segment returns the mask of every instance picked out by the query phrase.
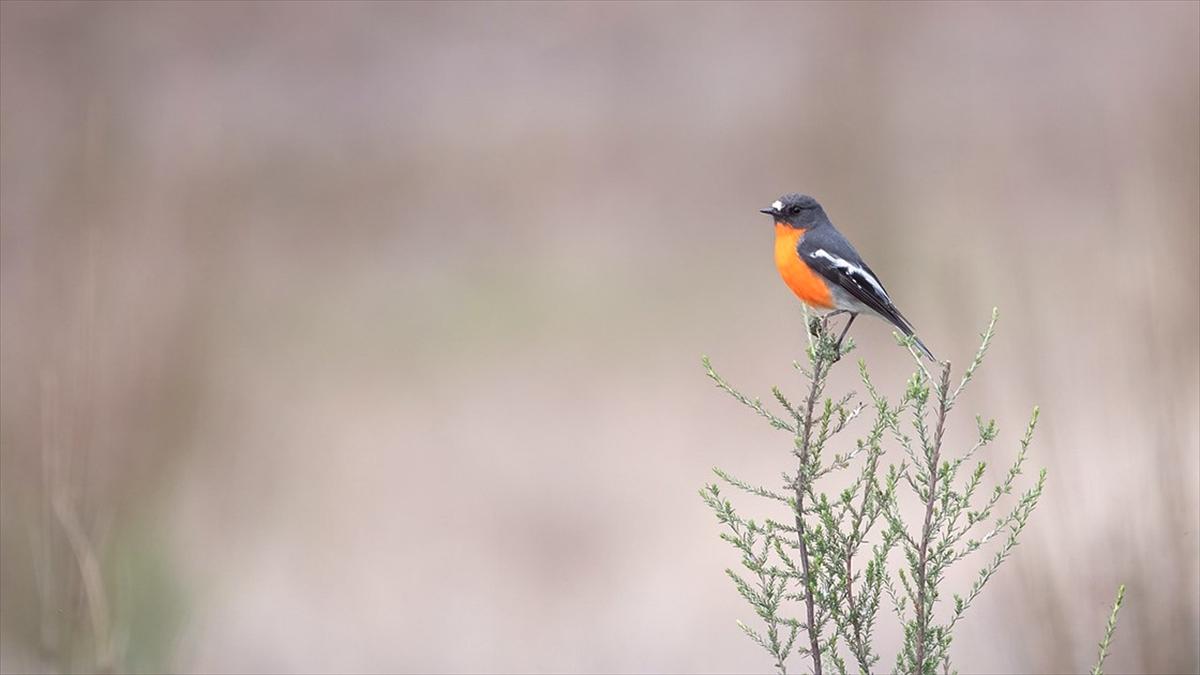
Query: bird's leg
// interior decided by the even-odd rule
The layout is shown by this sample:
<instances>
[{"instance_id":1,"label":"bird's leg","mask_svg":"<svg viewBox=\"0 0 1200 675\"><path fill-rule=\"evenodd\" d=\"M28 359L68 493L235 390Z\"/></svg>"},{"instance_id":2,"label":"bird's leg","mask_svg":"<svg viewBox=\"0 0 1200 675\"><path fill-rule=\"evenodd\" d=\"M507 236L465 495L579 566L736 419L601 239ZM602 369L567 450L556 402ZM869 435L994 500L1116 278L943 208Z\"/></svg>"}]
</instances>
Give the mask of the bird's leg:
<instances>
[{"instance_id":1,"label":"bird's leg","mask_svg":"<svg viewBox=\"0 0 1200 675\"><path fill-rule=\"evenodd\" d=\"M847 334L852 324L857 317L857 313L846 312L850 314L850 316L840 335L836 344L836 350L837 358L840 359L843 341Z\"/></svg>"}]
</instances>

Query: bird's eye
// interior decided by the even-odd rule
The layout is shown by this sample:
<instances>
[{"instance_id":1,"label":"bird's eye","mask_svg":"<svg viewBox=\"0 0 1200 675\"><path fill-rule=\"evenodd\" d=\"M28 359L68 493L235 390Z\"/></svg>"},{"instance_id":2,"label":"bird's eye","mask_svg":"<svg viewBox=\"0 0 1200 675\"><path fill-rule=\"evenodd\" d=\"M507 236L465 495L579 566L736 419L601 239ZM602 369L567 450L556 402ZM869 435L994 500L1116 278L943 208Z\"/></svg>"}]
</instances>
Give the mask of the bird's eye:
<instances>
[{"instance_id":1,"label":"bird's eye","mask_svg":"<svg viewBox=\"0 0 1200 675\"><path fill-rule=\"evenodd\" d=\"M788 212L793 215L800 213L801 209L799 205L793 205L789 207Z\"/></svg>"}]
</instances>

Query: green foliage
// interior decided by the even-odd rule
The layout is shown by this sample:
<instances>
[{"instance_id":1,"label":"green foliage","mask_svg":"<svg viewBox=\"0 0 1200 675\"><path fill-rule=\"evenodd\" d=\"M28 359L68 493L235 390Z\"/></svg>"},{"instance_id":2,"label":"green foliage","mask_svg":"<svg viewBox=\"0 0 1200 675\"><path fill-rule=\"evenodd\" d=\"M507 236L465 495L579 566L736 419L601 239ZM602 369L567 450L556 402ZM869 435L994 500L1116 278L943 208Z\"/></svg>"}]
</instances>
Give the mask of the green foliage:
<instances>
[{"instance_id":1,"label":"green foliage","mask_svg":"<svg viewBox=\"0 0 1200 675\"><path fill-rule=\"evenodd\" d=\"M901 338L917 366L900 396L892 401L874 386L865 363L858 363L859 377L868 399L855 404L856 393L833 397L824 394L830 369L853 349L853 342L840 343L825 321L814 321L804 364L796 364L807 382L807 393L796 406L777 388L771 390L782 415L735 389L703 359L708 377L721 389L765 419L773 428L791 434L791 473L784 472L779 486L759 486L714 468L719 481L705 486L700 494L725 530L720 535L740 552L743 571L725 570L762 623L761 629L738 621L748 637L770 654L776 669L785 674L789 656L799 655L810 662L813 672L877 672L881 657L873 640L885 602L902 627L904 640L894 662L894 671L908 673L952 672L950 650L955 626L1011 553L1042 494L1046 476L1042 469L1030 487L1018 492L1039 412L1035 407L1015 457L990 491L984 488L988 464L974 456L998 437L996 421L975 418L977 441L957 454L943 445L948 415L983 361L994 334L995 309L974 359L952 388L950 363L931 374L909 339ZM722 493L722 485L766 500L787 517L757 521L744 517ZM960 595L945 588L948 569L984 550L990 551L970 588ZM844 432L868 408L875 418L860 437L846 441ZM922 516L919 522L905 522L900 500L914 500ZM896 459L884 461L888 443L899 449ZM953 600L938 619L936 613L948 592ZM1114 611L1100 660L1116 619ZM836 477L845 488L830 491Z\"/></svg>"},{"instance_id":2,"label":"green foliage","mask_svg":"<svg viewBox=\"0 0 1200 675\"><path fill-rule=\"evenodd\" d=\"M1125 595L1125 585L1118 586L1117 596L1109 617L1103 639L1101 641L1098 646L1099 650L1097 662L1090 671L1092 675L1103 675L1103 664L1107 657L1115 630L1117 625L1118 617Z\"/></svg>"}]
</instances>

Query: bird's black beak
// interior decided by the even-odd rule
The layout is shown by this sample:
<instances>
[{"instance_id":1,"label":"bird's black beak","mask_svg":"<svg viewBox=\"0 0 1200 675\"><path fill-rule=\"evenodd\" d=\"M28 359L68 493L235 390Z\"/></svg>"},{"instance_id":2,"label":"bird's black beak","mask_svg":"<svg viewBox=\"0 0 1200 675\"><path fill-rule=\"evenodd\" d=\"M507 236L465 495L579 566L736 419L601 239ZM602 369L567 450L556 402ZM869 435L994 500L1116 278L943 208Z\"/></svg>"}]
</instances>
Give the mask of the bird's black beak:
<instances>
[{"instance_id":1,"label":"bird's black beak","mask_svg":"<svg viewBox=\"0 0 1200 675\"><path fill-rule=\"evenodd\" d=\"M775 216L779 215L779 211L772 207L767 207L769 208L764 208L759 210L760 212L765 214Z\"/></svg>"}]
</instances>

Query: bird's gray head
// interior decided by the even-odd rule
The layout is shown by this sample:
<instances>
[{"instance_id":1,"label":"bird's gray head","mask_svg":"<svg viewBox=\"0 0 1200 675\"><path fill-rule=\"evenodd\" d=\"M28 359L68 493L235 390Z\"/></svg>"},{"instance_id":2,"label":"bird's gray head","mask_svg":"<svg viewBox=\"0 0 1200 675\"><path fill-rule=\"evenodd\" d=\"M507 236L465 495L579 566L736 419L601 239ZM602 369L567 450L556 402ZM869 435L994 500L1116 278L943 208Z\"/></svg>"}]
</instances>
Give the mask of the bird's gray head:
<instances>
[{"instance_id":1,"label":"bird's gray head","mask_svg":"<svg viewBox=\"0 0 1200 675\"><path fill-rule=\"evenodd\" d=\"M807 229L823 222L826 218L824 211L820 205L813 197L798 193L790 193L773 202L769 208L760 209L760 212L770 215L774 218L775 222L796 228Z\"/></svg>"}]
</instances>

